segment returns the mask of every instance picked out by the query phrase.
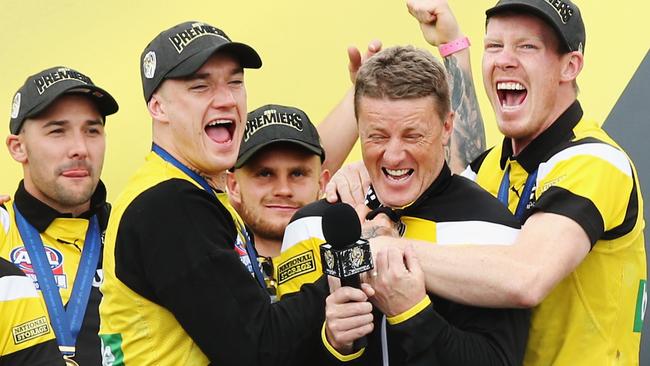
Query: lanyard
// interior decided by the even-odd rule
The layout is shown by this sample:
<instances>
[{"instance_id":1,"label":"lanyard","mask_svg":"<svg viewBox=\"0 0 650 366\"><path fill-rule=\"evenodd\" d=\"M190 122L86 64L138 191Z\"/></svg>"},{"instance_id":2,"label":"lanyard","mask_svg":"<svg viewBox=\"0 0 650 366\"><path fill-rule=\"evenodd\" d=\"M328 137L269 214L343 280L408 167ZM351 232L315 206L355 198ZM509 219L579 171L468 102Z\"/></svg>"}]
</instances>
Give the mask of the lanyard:
<instances>
[{"instance_id":1,"label":"lanyard","mask_svg":"<svg viewBox=\"0 0 650 366\"><path fill-rule=\"evenodd\" d=\"M182 163L157 144L152 144L152 151L158 155L164 160L175 166L195 181L207 192L216 198L215 192L205 179ZM250 261L253 274L256 278L259 284L264 288L266 288L263 276L259 267L256 253L249 236L244 226L238 222L234 217L233 220L237 226L246 245L246 251Z\"/></svg>"},{"instance_id":2,"label":"lanyard","mask_svg":"<svg viewBox=\"0 0 650 366\"><path fill-rule=\"evenodd\" d=\"M530 200L530 196L533 188L536 182L537 174L537 168L535 171L530 174L527 179L522 193L519 200L515 213L515 215L519 221L523 223L523 220L526 208ZM510 181L509 178L510 166L509 164L504 173L498 192L498 199L508 208L508 202Z\"/></svg>"},{"instance_id":3,"label":"lanyard","mask_svg":"<svg viewBox=\"0 0 650 366\"><path fill-rule=\"evenodd\" d=\"M88 303L93 278L97 268L100 251L100 231L96 214L90 218L81 258L74 283L71 296L65 309L48 260L46 256L42 240L39 233L23 216L14 203L14 208L17 226L32 263L50 318L59 345L64 354L73 355L76 341Z\"/></svg>"}]
</instances>

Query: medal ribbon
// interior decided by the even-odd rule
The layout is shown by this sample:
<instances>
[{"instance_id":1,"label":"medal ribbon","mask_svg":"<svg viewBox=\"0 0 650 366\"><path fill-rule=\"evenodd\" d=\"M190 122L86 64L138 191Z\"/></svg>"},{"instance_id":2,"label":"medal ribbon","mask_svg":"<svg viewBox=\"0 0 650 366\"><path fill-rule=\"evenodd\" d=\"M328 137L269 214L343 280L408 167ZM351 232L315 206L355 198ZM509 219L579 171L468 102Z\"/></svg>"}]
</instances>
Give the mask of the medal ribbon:
<instances>
[{"instance_id":1,"label":"medal ribbon","mask_svg":"<svg viewBox=\"0 0 650 366\"><path fill-rule=\"evenodd\" d=\"M537 169L529 175L527 179L522 193L519 200L515 213L514 214L522 224L527 205L530 201L530 197L533 188L536 182L537 174ZM509 164L504 173L498 192L498 199L508 208L510 179L509 178L510 166Z\"/></svg>"}]
</instances>

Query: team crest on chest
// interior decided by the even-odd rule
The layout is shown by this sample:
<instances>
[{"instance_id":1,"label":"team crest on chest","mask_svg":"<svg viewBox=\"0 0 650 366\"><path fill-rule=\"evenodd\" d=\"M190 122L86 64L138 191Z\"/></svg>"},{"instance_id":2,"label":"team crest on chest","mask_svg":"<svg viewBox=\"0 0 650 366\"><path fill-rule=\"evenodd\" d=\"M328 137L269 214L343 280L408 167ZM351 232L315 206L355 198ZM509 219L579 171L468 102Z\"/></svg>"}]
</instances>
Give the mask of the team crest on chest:
<instances>
[{"instance_id":1,"label":"team crest on chest","mask_svg":"<svg viewBox=\"0 0 650 366\"><path fill-rule=\"evenodd\" d=\"M59 288L67 289L67 277L64 271L63 265L64 263L64 257L61 252L53 248L46 246L44 246L46 257L52 271L56 283ZM18 267L29 277L34 281L36 288L40 290L35 271L28 253L26 247L17 247L10 252L10 260Z\"/></svg>"}]
</instances>

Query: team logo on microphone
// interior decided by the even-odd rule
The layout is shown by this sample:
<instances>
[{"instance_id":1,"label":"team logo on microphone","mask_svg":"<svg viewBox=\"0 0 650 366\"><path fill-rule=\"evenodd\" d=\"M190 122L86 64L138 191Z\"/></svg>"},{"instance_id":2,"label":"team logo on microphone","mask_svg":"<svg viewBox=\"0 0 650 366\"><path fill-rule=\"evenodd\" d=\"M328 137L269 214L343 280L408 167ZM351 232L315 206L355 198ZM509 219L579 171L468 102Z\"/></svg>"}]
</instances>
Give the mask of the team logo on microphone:
<instances>
[{"instance_id":1,"label":"team logo on microphone","mask_svg":"<svg viewBox=\"0 0 650 366\"><path fill-rule=\"evenodd\" d=\"M364 262L364 252L362 248L357 246L358 247L353 247L349 254L349 259L353 267L360 267Z\"/></svg>"},{"instance_id":2,"label":"team logo on microphone","mask_svg":"<svg viewBox=\"0 0 650 366\"><path fill-rule=\"evenodd\" d=\"M335 262L335 261L334 257L331 251L326 251L323 253L326 261L327 267L328 268L334 268Z\"/></svg>"}]
</instances>

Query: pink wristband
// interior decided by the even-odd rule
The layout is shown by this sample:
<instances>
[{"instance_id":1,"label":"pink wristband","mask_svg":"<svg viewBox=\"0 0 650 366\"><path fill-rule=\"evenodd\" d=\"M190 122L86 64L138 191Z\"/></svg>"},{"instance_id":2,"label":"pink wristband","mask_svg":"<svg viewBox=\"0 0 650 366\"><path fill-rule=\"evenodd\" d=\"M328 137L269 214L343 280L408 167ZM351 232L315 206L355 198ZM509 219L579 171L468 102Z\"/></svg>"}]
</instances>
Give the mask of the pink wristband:
<instances>
[{"instance_id":1,"label":"pink wristband","mask_svg":"<svg viewBox=\"0 0 650 366\"><path fill-rule=\"evenodd\" d=\"M470 42L468 37L464 37L455 40L448 43L442 44L438 47L440 53L443 58L448 56L452 54L465 49L470 46Z\"/></svg>"}]
</instances>

